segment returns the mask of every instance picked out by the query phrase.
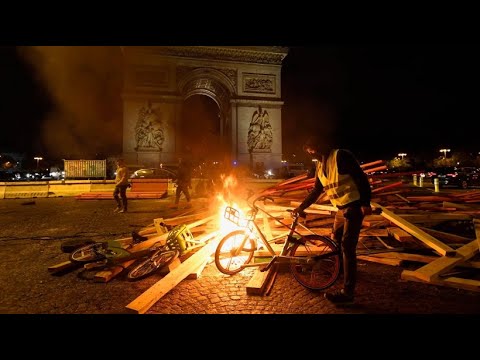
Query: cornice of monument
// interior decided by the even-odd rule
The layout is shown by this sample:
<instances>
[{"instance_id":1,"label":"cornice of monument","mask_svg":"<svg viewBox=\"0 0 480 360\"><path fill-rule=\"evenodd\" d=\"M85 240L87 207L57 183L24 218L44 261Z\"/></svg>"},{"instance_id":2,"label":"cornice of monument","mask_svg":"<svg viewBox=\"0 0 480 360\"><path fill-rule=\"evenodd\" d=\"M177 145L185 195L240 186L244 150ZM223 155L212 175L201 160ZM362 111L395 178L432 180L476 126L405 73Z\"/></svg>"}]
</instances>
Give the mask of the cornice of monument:
<instances>
[{"instance_id":1,"label":"cornice of monument","mask_svg":"<svg viewBox=\"0 0 480 360\"><path fill-rule=\"evenodd\" d=\"M281 65L283 60L288 54L288 47L268 46L181 46L143 46L139 47L124 47L133 49L134 52L140 51L146 53L168 56L172 56L190 58L199 58L226 61L254 63Z\"/></svg>"}]
</instances>

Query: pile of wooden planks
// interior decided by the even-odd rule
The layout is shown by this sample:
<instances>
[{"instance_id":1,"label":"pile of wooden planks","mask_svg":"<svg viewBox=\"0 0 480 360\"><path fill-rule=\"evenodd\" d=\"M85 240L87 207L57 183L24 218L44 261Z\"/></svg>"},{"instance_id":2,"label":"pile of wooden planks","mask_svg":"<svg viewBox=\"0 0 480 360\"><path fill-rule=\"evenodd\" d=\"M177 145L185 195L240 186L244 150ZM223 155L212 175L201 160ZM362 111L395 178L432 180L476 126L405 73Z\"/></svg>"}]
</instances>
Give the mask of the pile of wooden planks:
<instances>
[{"instance_id":1,"label":"pile of wooden planks","mask_svg":"<svg viewBox=\"0 0 480 360\"><path fill-rule=\"evenodd\" d=\"M416 187L404 180L407 173L390 177L377 173L386 167L380 160L362 166L369 179L372 189L374 214L365 217L362 228L357 252L360 259L395 266L408 264L411 268L402 271L401 279L476 291L480 291L480 281L473 277L462 277L462 270L480 270L479 248L480 244L480 205L474 204L480 200L479 191L434 193L431 189ZM220 220L221 216L220 209L213 212L199 210L191 215L164 219L154 219L153 224L140 231L140 235L147 236L149 240L135 246L140 249L159 241L165 241L168 234L164 226L187 225L199 245L185 257L161 279L150 288L126 306L127 310L136 313L144 313L164 295L185 278L197 278L212 255L221 237ZM252 197L267 196L274 202L265 201L261 207L288 225L291 221L288 211L298 206L313 187L314 179L302 175L284 181L255 193ZM316 203L308 208L305 225L318 234L330 236L336 209L325 196L321 196ZM275 279L276 271L256 271L246 288L247 293L253 295L267 295ZM269 239L286 233L286 228L271 218L258 216L259 225ZM98 281L108 281L116 275L120 269L112 269L109 274L100 276ZM116 240L125 247L132 242L131 237ZM271 254L258 250L254 256L265 257ZM279 253L282 244L273 243L272 247ZM237 203L243 204L240 198Z\"/></svg>"}]
</instances>

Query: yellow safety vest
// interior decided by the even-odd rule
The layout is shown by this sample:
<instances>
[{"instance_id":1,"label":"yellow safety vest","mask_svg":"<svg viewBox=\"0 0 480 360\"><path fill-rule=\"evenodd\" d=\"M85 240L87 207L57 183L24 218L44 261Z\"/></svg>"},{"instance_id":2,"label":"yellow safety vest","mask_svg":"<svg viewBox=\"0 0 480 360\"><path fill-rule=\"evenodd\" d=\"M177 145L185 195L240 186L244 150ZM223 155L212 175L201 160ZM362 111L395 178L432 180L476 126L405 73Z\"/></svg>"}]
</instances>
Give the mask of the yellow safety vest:
<instances>
[{"instance_id":1,"label":"yellow safety vest","mask_svg":"<svg viewBox=\"0 0 480 360\"><path fill-rule=\"evenodd\" d=\"M333 206L344 206L352 202L360 199L360 194L356 185L351 176L347 174L346 175L338 174L337 157L338 149L330 153L325 163L319 162L317 166L317 175Z\"/></svg>"}]
</instances>

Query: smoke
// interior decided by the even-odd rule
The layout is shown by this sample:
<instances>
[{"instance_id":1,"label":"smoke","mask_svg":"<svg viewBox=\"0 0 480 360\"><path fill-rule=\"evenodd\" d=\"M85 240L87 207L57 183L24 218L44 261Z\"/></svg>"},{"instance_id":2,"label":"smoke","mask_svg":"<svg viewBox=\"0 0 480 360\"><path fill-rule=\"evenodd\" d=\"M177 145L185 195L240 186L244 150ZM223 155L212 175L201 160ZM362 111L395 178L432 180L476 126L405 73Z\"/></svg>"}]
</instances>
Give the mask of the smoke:
<instances>
[{"instance_id":1,"label":"smoke","mask_svg":"<svg viewBox=\"0 0 480 360\"><path fill-rule=\"evenodd\" d=\"M121 147L122 137L122 103L121 99L122 81L122 60L120 47L60 46L36 46L19 48L19 53L32 63L39 77L44 83L54 103L54 110L49 113L42 123L40 135L44 146L50 156L62 158L90 158L100 153L105 154L118 151Z\"/></svg>"}]
</instances>

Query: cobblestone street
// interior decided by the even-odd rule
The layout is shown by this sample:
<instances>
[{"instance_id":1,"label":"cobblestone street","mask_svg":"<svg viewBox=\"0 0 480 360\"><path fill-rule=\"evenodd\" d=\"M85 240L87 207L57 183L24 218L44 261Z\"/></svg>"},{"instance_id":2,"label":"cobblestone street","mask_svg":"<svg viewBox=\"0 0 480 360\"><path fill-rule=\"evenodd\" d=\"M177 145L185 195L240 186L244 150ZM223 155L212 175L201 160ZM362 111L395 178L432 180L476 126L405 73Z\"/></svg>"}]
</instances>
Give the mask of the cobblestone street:
<instances>
[{"instance_id":1,"label":"cobblestone street","mask_svg":"<svg viewBox=\"0 0 480 360\"><path fill-rule=\"evenodd\" d=\"M60 275L53 275L48 272L48 267L68 260L68 254L62 252L60 247L63 242L73 239L107 240L130 236L131 232L153 224L153 218L178 216L183 210L174 213L169 207L172 200L130 200L129 212L124 214L113 214L114 202L107 200L94 200L80 201L73 198L41 198L37 199L10 199L0 201L0 285L2 292L0 303L0 314L125 314L125 307L160 279L162 275L158 273L138 282L128 282L122 274L106 284L93 282L88 272L80 269ZM183 280L149 309L146 314L476 314L480 313L480 293L399 280L403 268L360 261L356 304L349 307L335 307L323 298L323 294L310 291L298 284L288 272L280 272L269 296L247 296L245 286L254 271L250 268L234 276L224 275L217 270L213 261L207 265L199 279ZM205 206L204 200L194 199L194 208Z\"/></svg>"}]
</instances>

